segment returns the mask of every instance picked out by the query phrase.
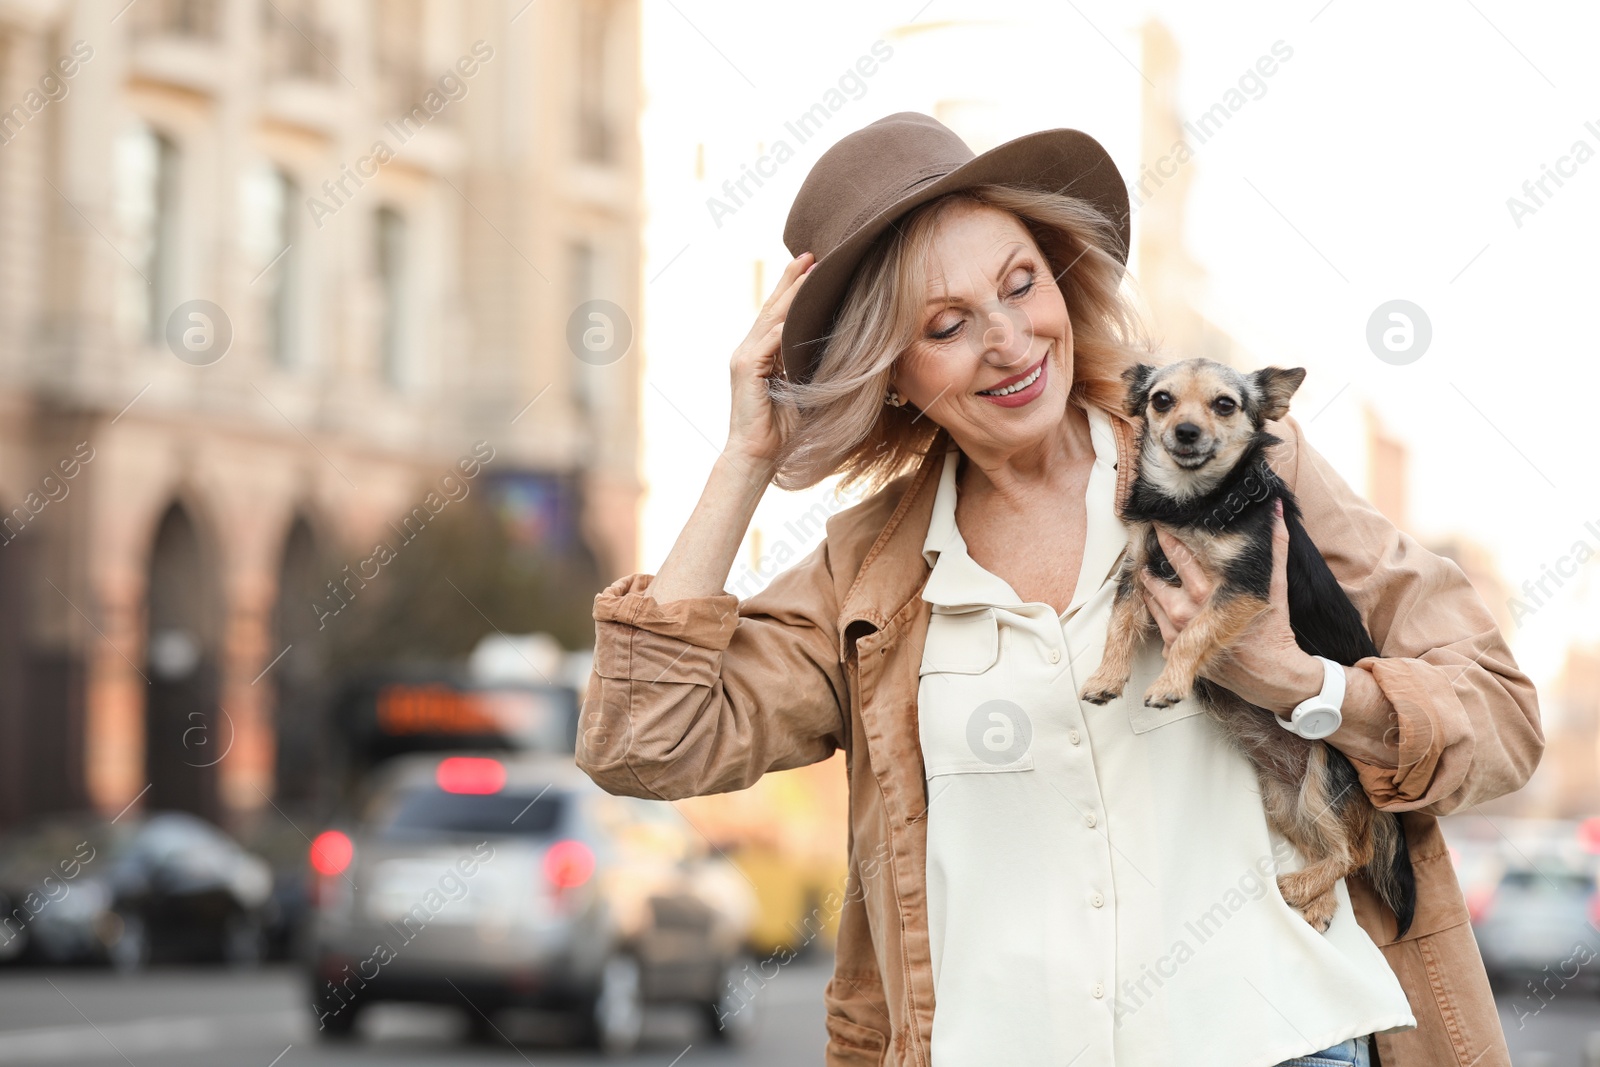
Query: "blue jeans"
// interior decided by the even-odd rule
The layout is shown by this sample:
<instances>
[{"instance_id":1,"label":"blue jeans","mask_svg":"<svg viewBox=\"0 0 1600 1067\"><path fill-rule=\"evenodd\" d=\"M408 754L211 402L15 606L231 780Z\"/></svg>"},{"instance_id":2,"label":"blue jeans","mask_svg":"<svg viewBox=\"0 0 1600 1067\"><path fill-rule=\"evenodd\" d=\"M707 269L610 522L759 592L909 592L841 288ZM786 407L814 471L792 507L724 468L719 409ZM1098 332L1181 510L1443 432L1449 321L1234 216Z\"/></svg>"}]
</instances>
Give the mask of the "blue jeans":
<instances>
[{"instance_id":1,"label":"blue jeans","mask_svg":"<svg viewBox=\"0 0 1600 1067\"><path fill-rule=\"evenodd\" d=\"M1371 1067L1370 1040L1369 1035L1351 1039L1325 1050L1283 1061L1278 1067Z\"/></svg>"}]
</instances>

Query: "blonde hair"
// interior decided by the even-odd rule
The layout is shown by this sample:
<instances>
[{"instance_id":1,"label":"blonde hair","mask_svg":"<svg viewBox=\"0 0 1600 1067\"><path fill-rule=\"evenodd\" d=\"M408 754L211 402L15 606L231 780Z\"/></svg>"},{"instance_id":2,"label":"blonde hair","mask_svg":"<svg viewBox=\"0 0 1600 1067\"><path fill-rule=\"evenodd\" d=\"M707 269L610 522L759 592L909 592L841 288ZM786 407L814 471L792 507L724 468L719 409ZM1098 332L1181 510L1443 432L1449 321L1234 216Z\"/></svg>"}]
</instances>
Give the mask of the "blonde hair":
<instances>
[{"instance_id":1,"label":"blonde hair","mask_svg":"<svg viewBox=\"0 0 1600 1067\"><path fill-rule=\"evenodd\" d=\"M931 446L940 428L912 407L891 408L883 402L895 362L920 336L929 255L938 221L958 202L978 203L1009 212L1025 226L1054 273L1065 301L1073 334L1073 380L1068 401L1120 410L1125 388L1121 373L1136 362L1149 361L1154 349L1133 306L1120 289L1124 272L1115 225L1087 200L1007 185L983 185L953 192L914 209L877 240L863 258L844 297L812 378L807 382L773 381L774 401L793 406L798 416L779 456L774 483L785 489L803 489L839 472L844 486L859 482L875 488L916 465Z\"/></svg>"}]
</instances>

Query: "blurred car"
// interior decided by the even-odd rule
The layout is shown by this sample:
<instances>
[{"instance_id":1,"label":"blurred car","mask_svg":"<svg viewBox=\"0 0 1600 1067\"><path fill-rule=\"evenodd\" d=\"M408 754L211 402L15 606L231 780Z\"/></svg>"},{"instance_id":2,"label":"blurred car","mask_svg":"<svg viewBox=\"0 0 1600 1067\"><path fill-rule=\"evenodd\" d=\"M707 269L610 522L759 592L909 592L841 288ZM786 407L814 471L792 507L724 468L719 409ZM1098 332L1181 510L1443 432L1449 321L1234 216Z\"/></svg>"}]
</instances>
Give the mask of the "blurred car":
<instances>
[{"instance_id":1,"label":"blurred car","mask_svg":"<svg viewBox=\"0 0 1600 1067\"><path fill-rule=\"evenodd\" d=\"M1504 987L1534 979L1558 981L1558 989L1570 982L1600 990L1600 890L1592 866L1565 866L1549 861L1530 866L1520 865L1505 870L1492 895L1478 906L1474 927L1483 961L1492 980Z\"/></svg>"},{"instance_id":2,"label":"blurred car","mask_svg":"<svg viewBox=\"0 0 1600 1067\"><path fill-rule=\"evenodd\" d=\"M51 819L0 841L0 896L8 906L0 925L13 957L47 963L108 962L122 969L136 969L151 962L217 960L243 965L259 962L272 879L267 865L213 825L187 813L170 812L110 822L90 817Z\"/></svg>"},{"instance_id":3,"label":"blurred car","mask_svg":"<svg viewBox=\"0 0 1600 1067\"><path fill-rule=\"evenodd\" d=\"M1488 843L1477 841L1464 841L1448 845L1448 852L1460 884L1471 922L1475 924L1482 918L1506 869L1498 843Z\"/></svg>"},{"instance_id":4,"label":"blurred car","mask_svg":"<svg viewBox=\"0 0 1600 1067\"><path fill-rule=\"evenodd\" d=\"M618 1053L638 1043L646 1004L672 1002L698 1006L717 1038L740 1042L755 1028L758 976L745 947L755 908L754 894L735 868L710 852L670 804L607 795L568 759L552 754L415 755L396 758L380 768L354 820L319 834L308 853L313 875L312 996L319 1036L334 1039L352 1036L359 1013L376 1001L433 1001L462 1007L477 1038L494 1037L493 1013L514 1006L559 1011L574 1022L587 1042Z\"/></svg>"},{"instance_id":5,"label":"blurred car","mask_svg":"<svg viewBox=\"0 0 1600 1067\"><path fill-rule=\"evenodd\" d=\"M269 864L272 881L269 901L264 911L264 959L273 961L288 960L301 961L305 959L310 916L309 888L306 866L306 838L298 826L309 818L301 811L294 811L286 817L271 811L271 817L255 820L240 838L242 845Z\"/></svg>"}]
</instances>

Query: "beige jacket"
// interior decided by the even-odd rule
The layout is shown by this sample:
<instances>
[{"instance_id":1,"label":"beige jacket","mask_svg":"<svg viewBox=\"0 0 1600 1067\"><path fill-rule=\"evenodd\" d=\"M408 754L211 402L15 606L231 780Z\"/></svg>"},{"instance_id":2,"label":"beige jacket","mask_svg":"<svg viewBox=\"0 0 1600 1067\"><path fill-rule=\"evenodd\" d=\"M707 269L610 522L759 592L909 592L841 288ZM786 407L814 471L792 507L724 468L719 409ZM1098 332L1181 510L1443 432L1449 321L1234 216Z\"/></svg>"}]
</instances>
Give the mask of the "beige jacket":
<instances>
[{"instance_id":1,"label":"beige jacket","mask_svg":"<svg viewBox=\"0 0 1600 1067\"><path fill-rule=\"evenodd\" d=\"M610 792L665 800L747 788L767 771L811 764L844 748L850 794L849 883L832 904L842 909L834 975L825 992L829 1067L888 1064L927 1067L934 1003L925 892L926 792L915 697L931 606L918 595L931 571L922 554L943 452L943 434L926 462L829 522L823 545L744 603L729 594L659 603L649 593L650 575L621 578L595 599L596 647L577 748L577 763ZM1395 918L1357 875L1347 883L1358 922L1381 948L1408 995L1418 1028L1376 1039L1384 1067L1509 1067L1510 1061L1456 876L1435 818L1521 788L1538 762L1544 743L1534 688L1515 663L1489 612L1454 563L1427 552L1358 496L1305 441L1293 417L1267 424L1283 441L1269 458L1300 501L1306 527L1360 611L1384 657L1360 660L1398 712L1399 768L1357 764L1363 785L1378 806L1404 815L1419 892L1415 919L1404 940L1394 941ZM1133 476L1134 428L1113 411L1119 458L1117 499L1124 502Z\"/></svg>"}]
</instances>

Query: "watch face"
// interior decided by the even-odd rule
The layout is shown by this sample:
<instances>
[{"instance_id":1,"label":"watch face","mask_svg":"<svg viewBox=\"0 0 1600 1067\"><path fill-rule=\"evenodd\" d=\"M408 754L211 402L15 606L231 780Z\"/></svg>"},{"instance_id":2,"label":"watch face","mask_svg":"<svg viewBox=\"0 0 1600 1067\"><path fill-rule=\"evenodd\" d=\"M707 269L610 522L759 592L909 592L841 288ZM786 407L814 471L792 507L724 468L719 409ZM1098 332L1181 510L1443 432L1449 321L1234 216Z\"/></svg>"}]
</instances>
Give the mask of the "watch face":
<instances>
[{"instance_id":1,"label":"watch face","mask_svg":"<svg viewBox=\"0 0 1600 1067\"><path fill-rule=\"evenodd\" d=\"M1339 728L1342 718L1338 711L1328 708L1316 708L1307 710L1299 716L1297 726L1301 736L1311 739L1319 739L1330 735Z\"/></svg>"}]
</instances>

